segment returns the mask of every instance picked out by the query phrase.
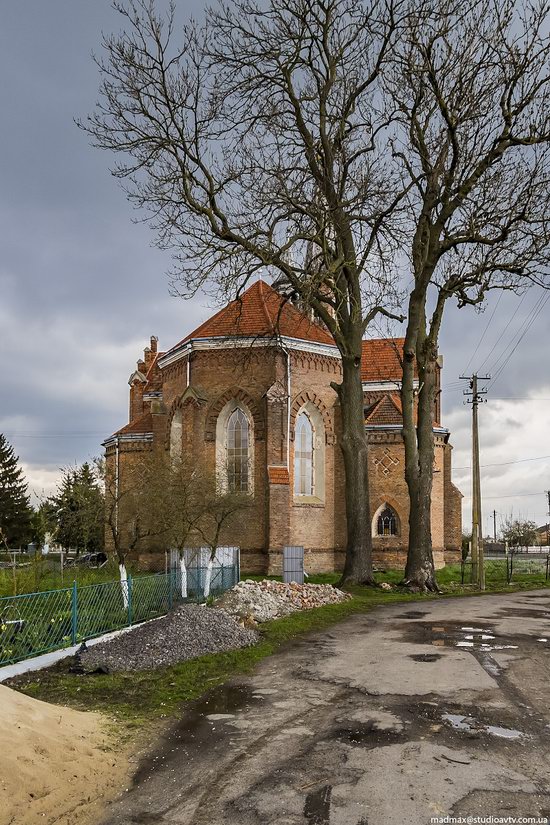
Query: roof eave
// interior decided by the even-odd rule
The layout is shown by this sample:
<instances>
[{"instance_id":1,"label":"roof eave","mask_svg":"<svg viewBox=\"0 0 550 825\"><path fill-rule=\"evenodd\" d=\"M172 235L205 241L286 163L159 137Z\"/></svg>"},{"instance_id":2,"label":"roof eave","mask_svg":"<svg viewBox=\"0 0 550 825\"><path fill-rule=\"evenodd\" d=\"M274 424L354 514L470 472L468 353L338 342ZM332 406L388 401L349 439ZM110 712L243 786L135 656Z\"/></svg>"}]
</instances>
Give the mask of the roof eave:
<instances>
[{"instance_id":1,"label":"roof eave","mask_svg":"<svg viewBox=\"0 0 550 825\"><path fill-rule=\"evenodd\" d=\"M315 352L333 357L340 358L340 354L336 345L287 336L210 336L210 337L190 339L167 353L158 361L158 365L161 369L187 356L193 351L213 349L263 347L273 347L282 346L290 349L301 350L307 352Z\"/></svg>"}]
</instances>

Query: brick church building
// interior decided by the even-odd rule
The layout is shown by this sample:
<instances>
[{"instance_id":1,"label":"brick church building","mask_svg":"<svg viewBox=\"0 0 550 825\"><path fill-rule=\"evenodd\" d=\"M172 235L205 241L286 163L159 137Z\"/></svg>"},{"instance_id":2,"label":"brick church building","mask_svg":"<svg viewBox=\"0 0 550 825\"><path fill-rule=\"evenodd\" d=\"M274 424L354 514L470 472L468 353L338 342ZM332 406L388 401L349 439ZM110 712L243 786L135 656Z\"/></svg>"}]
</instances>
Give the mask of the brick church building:
<instances>
[{"instance_id":1,"label":"brick church building","mask_svg":"<svg viewBox=\"0 0 550 825\"><path fill-rule=\"evenodd\" d=\"M313 321L266 283L258 279L244 293L168 350L160 353L154 336L130 378L129 423L104 441L107 459L123 486L125 474L143 452L158 449L191 456L197 464L227 475L226 484L251 494L252 506L246 510L234 535L224 536L224 542L241 547L241 568L246 572L280 572L284 545L304 545L308 572L329 571L343 567L346 534L343 462L339 445L340 418L337 396L330 383L339 380L341 370L338 350L325 327ZM404 451L400 397L402 338L363 341L362 374L365 404L365 426L369 444L371 524L376 565L404 568L408 538L408 494L404 474ZM440 424L440 394L436 406L434 483L432 501L433 546L437 568L458 557L461 544L461 494L452 482L449 431Z\"/></svg>"}]
</instances>

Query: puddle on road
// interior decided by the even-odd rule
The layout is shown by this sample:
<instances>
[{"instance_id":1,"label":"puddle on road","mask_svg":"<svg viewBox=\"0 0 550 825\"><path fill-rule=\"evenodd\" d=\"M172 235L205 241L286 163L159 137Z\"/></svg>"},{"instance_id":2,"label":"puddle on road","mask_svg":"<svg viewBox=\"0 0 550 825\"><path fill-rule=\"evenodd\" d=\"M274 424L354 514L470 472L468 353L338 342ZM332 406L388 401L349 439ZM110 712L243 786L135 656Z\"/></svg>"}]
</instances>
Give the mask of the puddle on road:
<instances>
[{"instance_id":1,"label":"puddle on road","mask_svg":"<svg viewBox=\"0 0 550 825\"><path fill-rule=\"evenodd\" d=\"M510 643L507 638L499 637L491 625L483 623L465 626L458 622L448 622L440 624L434 624L423 622L416 622L405 625L405 631L409 640L421 644L425 644L437 647L451 647L468 650L471 652L480 651L487 653L491 651L518 649L519 645ZM417 661L432 661L429 659L413 657Z\"/></svg>"},{"instance_id":2,"label":"puddle on road","mask_svg":"<svg viewBox=\"0 0 550 825\"><path fill-rule=\"evenodd\" d=\"M327 825L330 821L330 814L332 785L324 785L324 786L307 794L304 805L304 815L309 825Z\"/></svg>"},{"instance_id":3,"label":"puddle on road","mask_svg":"<svg viewBox=\"0 0 550 825\"><path fill-rule=\"evenodd\" d=\"M442 716L443 720L451 725L455 730L464 731L474 733L484 733L501 738L516 740L527 735L518 730L499 726L483 724L477 721L474 717L458 714L444 713Z\"/></svg>"},{"instance_id":4,"label":"puddle on road","mask_svg":"<svg viewBox=\"0 0 550 825\"><path fill-rule=\"evenodd\" d=\"M396 618L402 618L419 619L424 617L429 614L425 611L411 610L397 616Z\"/></svg>"},{"instance_id":5,"label":"puddle on road","mask_svg":"<svg viewBox=\"0 0 550 825\"><path fill-rule=\"evenodd\" d=\"M445 721L449 722L454 729L472 731L475 723L473 717L455 714L446 713L441 716Z\"/></svg>"},{"instance_id":6,"label":"puddle on road","mask_svg":"<svg viewBox=\"0 0 550 825\"><path fill-rule=\"evenodd\" d=\"M421 662L432 662L436 661L441 658L442 658L442 654L412 654L408 657L414 661Z\"/></svg>"},{"instance_id":7,"label":"puddle on road","mask_svg":"<svg viewBox=\"0 0 550 825\"><path fill-rule=\"evenodd\" d=\"M340 728L334 732L334 737L340 741L354 745L359 745L366 748L371 749L387 746L406 740L406 734L401 731L397 731L389 728L383 729L379 728L374 720L370 720L364 724L359 724L355 723Z\"/></svg>"},{"instance_id":8,"label":"puddle on road","mask_svg":"<svg viewBox=\"0 0 550 825\"><path fill-rule=\"evenodd\" d=\"M250 689L244 685L225 684L214 688L199 699L190 704L182 719L176 724L172 725L154 751L142 759L138 769L133 778L134 787L150 778L154 771L159 768L165 769L176 760L180 765L183 754L191 761L201 747L207 747L211 750L221 747L226 747L225 734L226 726L224 722L231 722L236 713L247 709L253 704L259 703L260 697L255 697Z\"/></svg>"},{"instance_id":9,"label":"puddle on road","mask_svg":"<svg viewBox=\"0 0 550 825\"><path fill-rule=\"evenodd\" d=\"M550 613L547 606L533 606L529 608L515 608L512 606L501 608L498 613L498 618L511 618L515 619L520 618L543 619L550 619Z\"/></svg>"}]
</instances>

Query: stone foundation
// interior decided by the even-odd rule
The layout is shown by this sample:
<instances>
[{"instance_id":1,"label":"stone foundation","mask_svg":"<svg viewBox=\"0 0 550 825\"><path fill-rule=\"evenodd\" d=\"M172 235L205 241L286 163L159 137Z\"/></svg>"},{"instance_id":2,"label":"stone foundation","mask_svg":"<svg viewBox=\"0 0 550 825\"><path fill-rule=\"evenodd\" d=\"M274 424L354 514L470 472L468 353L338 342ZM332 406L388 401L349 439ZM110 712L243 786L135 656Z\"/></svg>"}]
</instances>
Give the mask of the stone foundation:
<instances>
[{"instance_id":1,"label":"stone foundation","mask_svg":"<svg viewBox=\"0 0 550 825\"><path fill-rule=\"evenodd\" d=\"M258 575L282 575L283 567L283 551L275 549L268 553L262 549L254 548L241 550L241 574ZM320 573L341 572L344 567L345 555L344 551L330 551L312 548L305 549L304 556L305 571L311 575ZM374 548L373 553L373 563L375 570L404 570L406 565L407 551L401 548L387 549ZM165 553L140 553L136 558L138 567L141 571L161 572L165 570ZM446 565L461 563L461 550L444 550L439 548L434 550L434 560L436 571Z\"/></svg>"}]
</instances>

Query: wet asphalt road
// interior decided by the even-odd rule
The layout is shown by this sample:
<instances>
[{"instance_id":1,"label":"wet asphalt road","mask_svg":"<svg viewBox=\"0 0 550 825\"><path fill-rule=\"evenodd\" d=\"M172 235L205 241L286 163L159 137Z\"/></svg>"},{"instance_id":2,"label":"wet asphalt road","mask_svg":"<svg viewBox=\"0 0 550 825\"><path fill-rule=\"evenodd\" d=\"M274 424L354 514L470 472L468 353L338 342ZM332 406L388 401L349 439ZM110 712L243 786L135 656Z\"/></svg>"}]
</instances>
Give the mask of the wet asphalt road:
<instances>
[{"instance_id":1,"label":"wet asphalt road","mask_svg":"<svg viewBox=\"0 0 550 825\"><path fill-rule=\"evenodd\" d=\"M527 593L400 604L376 609L293 645L290 649L261 663L253 675L215 690L194 705L142 761L130 789L108 809L105 825L156 823L160 825L376 825L428 825L432 816L544 816L550 813L550 591L532 591Z\"/></svg>"}]
</instances>

